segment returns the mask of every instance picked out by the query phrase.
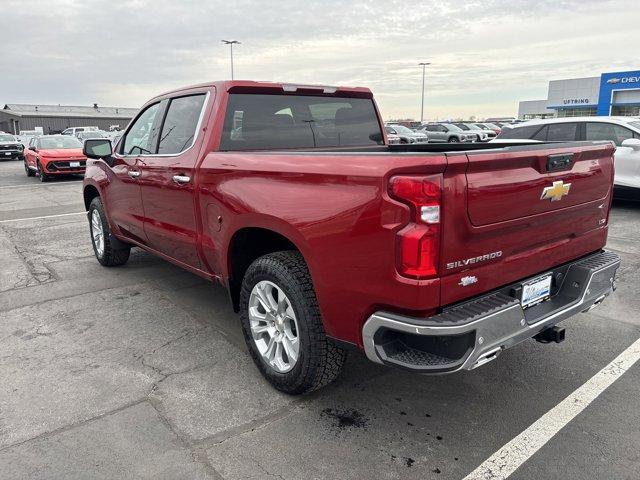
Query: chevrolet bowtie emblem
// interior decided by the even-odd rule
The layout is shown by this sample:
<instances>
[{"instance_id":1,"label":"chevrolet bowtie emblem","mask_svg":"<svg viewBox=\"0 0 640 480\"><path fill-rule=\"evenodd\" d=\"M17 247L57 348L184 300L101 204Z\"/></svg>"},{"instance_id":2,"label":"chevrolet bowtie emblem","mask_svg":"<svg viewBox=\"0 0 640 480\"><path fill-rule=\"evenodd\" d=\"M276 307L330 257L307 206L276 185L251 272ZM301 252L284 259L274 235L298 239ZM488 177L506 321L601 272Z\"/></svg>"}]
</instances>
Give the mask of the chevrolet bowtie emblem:
<instances>
[{"instance_id":1,"label":"chevrolet bowtie emblem","mask_svg":"<svg viewBox=\"0 0 640 480\"><path fill-rule=\"evenodd\" d=\"M565 196L569 194L571 183L564 184L562 180L558 181L554 181L552 186L544 188L540 199L543 200L549 199L552 202L561 200Z\"/></svg>"}]
</instances>

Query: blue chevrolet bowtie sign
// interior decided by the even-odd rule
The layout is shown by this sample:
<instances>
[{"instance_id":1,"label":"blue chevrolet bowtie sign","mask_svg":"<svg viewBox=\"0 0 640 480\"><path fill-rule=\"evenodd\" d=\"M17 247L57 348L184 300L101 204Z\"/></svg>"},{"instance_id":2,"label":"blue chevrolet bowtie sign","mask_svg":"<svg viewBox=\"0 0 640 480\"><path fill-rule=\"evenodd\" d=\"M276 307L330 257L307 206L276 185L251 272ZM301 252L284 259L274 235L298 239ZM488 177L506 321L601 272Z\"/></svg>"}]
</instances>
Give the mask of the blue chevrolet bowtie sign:
<instances>
[{"instance_id":1,"label":"blue chevrolet bowtie sign","mask_svg":"<svg viewBox=\"0 0 640 480\"><path fill-rule=\"evenodd\" d=\"M597 115L602 116L606 116L611 114L612 105L622 105L630 103L616 103L616 92L624 90L640 90L640 71L623 72L603 73L601 77Z\"/></svg>"}]
</instances>

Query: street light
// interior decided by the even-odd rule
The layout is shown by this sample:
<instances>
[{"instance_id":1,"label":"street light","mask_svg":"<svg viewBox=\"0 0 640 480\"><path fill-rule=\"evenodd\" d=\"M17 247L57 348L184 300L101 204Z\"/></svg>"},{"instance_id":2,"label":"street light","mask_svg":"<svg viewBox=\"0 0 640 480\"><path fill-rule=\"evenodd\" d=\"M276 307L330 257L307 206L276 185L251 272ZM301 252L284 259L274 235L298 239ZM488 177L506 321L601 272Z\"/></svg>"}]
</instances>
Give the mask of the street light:
<instances>
[{"instance_id":1,"label":"street light","mask_svg":"<svg viewBox=\"0 0 640 480\"><path fill-rule=\"evenodd\" d=\"M422 88L421 109L421 124L423 123L424 113L424 103L425 81L425 74L426 66L430 65L432 63L426 62L422 62L417 65L422 66Z\"/></svg>"},{"instance_id":2,"label":"street light","mask_svg":"<svg viewBox=\"0 0 640 480\"><path fill-rule=\"evenodd\" d=\"M224 43L230 46L230 50L231 68L231 80L235 79L234 78L233 57L233 45L236 44L240 44L241 42L234 40L228 41L230 40L220 40Z\"/></svg>"}]
</instances>

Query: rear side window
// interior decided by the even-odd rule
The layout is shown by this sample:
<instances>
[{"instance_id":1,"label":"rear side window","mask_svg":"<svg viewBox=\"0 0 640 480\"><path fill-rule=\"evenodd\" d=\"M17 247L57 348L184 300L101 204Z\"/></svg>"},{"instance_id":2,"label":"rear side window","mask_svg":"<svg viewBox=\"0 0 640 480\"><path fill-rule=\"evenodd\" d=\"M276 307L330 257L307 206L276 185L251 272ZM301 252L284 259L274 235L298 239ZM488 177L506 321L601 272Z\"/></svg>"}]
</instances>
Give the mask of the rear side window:
<instances>
[{"instance_id":1,"label":"rear side window","mask_svg":"<svg viewBox=\"0 0 640 480\"><path fill-rule=\"evenodd\" d=\"M205 94L194 95L171 99L163 125L158 146L158 154L178 154L191 147L195 138L197 125L200 117L205 98Z\"/></svg>"},{"instance_id":2,"label":"rear side window","mask_svg":"<svg viewBox=\"0 0 640 480\"><path fill-rule=\"evenodd\" d=\"M548 126L547 141L572 141L576 140L577 126L579 125L576 123L557 123L555 124L551 124Z\"/></svg>"},{"instance_id":3,"label":"rear side window","mask_svg":"<svg viewBox=\"0 0 640 480\"><path fill-rule=\"evenodd\" d=\"M360 146L379 145L383 143L383 137L373 103L371 99L352 98L338 98L314 96L254 94L230 94L225 119L220 149L229 151L238 150Z\"/></svg>"},{"instance_id":4,"label":"rear side window","mask_svg":"<svg viewBox=\"0 0 640 480\"><path fill-rule=\"evenodd\" d=\"M634 132L624 127L615 124L590 122L586 124L586 129L585 136L586 140L605 140L612 141L617 145L621 145L623 141L630 138L634 138Z\"/></svg>"},{"instance_id":5,"label":"rear side window","mask_svg":"<svg viewBox=\"0 0 640 480\"><path fill-rule=\"evenodd\" d=\"M502 139L532 139L535 134L542 128L541 125L533 125L531 126L526 126L514 128L503 128L501 132L498 137Z\"/></svg>"}]
</instances>

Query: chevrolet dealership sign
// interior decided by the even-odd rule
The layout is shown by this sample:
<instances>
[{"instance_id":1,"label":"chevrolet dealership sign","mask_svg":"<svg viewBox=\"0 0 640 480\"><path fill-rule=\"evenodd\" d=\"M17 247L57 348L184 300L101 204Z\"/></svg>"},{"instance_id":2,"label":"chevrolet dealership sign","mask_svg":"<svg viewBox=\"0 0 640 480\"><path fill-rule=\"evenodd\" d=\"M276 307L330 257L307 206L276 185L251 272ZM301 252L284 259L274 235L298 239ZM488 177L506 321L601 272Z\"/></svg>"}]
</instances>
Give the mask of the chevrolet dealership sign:
<instances>
[{"instance_id":1,"label":"chevrolet dealership sign","mask_svg":"<svg viewBox=\"0 0 640 480\"><path fill-rule=\"evenodd\" d=\"M620 78L618 77L609 78L606 82L608 84L617 84L640 83L640 76L631 76L629 77Z\"/></svg>"}]
</instances>

